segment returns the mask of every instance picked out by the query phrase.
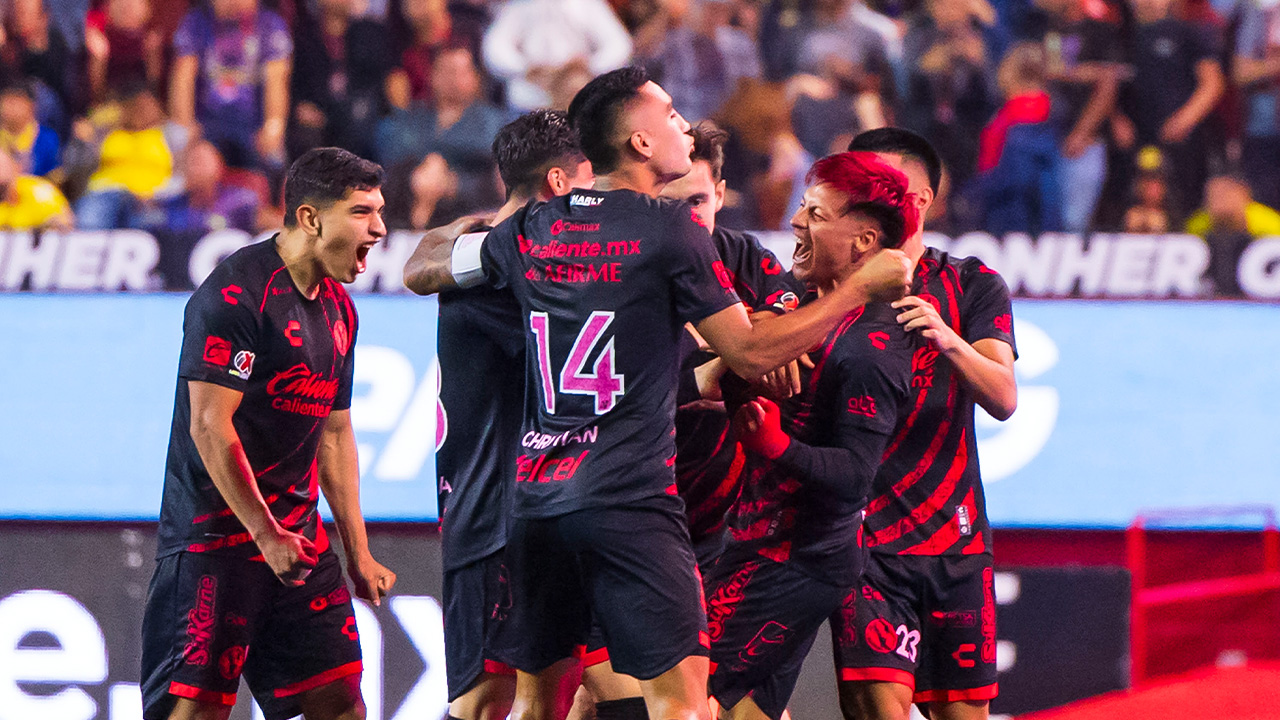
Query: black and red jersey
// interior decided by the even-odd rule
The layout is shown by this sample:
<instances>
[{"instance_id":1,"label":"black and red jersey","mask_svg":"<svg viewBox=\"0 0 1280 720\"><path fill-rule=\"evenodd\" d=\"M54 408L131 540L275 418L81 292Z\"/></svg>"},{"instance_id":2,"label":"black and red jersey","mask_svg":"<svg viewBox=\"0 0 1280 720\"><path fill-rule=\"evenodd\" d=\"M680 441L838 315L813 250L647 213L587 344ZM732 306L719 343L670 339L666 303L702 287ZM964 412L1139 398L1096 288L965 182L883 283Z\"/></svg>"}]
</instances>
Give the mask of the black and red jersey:
<instances>
[{"instance_id":1,"label":"black and red jersey","mask_svg":"<svg viewBox=\"0 0 1280 720\"><path fill-rule=\"evenodd\" d=\"M358 324L354 303L340 283L325 278L315 299L303 298L278 253L274 237L239 250L222 262L188 300L184 317L184 331L158 535L158 557L181 551L258 555L256 546L214 485L190 435L191 412L188 381L210 382L244 393L232 420L261 492L275 518L286 529L305 535L322 550L329 545L318 515L317 451L329 412L348 409L351 403L354 347Z\"/></svg>"},{"instance_id":2,"label":"black and red jersey","mask_svg":"<svg viewBox=\"0 0 1280 720\"><path fill-rule=\"evenodd\" d=\"M520 308L509 291L480 287L443 293L439 295L438 358L441 375L440 401L445 419L445 435L436 455L444 570L453 570L484 558L505 546L515 459L515 440L519 437L524 387L524 338Z\"/></svg>"},{"instance_id":3,"label":"black and red jersey","mask_svg":"<svg viewBox=\"0 0 1280 720\"><path fill-rule=\"evenodd\" d=\"M904 426L890 441L867 508L864 533L867 546L874 552L927 555L977 554L991 551L991 539L979 469L974 422L974 397L952 366L929 344L917 348L912 359L912 405ZM911 293L931 301L947 324L969 344L989 337L1015 346L1009 290L1000 275L975 258L954 258L934 248L928 248L916 267Z\"/></svg>"},{"instance_id":4,"label":"black and red jersey","mask_svg":"<svg viewBox=\"0 0 1280 720\"><path fill-rule=\"evenodd\" d=\"M849 314L810 355L814 370L802 370L803 391L781 403L782 428L793 440L782 456L770 462L756 457L748 466L748 475L730 519L731 551L751 550L774 561L794 563L800 570L838 586L854 583L861 571L862 553L858 539L862 511L884 448L909 409L912 351L916 341L905 333L895 319L897 312L885 303L872 303Z\"/></svg>"},{"instance_id":5,"label":"black and red jersey","mask_svg":"<svg viewBox=\"0 0 1280 720\"><path fill-rule=\"evenodd\" d=\"M733 434L728 416L722 404L697 401L694 386L691 401L679 407L676 414L676 477L679 494L685 501L690 533L695 545L702 539L723 529L725 517L738 498L747 458ZM781 266L774 254L748 233L717 227L712 234L712 240L732 280L734 288L749 312L764 310L783 312L794 308L805 291L803 285ZM714 356L697 352L696 343L685 337L684 370L688 372ZM692 381L686 372L685 383Z\"/></svg>"},{"instance_id":6,"label":"black and red jersey","mask_svg":"<svg viewBox=\"0 0 1280 720\"><path fill-rule=\"evenodd\" d=\"M525 421L519 437L515 471L515 515L523 517L553 517L585 508L627 504L675 493L675 402L680 358L678 346L685 322L697 322L741 301L706 229L696 222L688 205L621 190L604 192L577 190L547 202L528 205L488 234L481 252L486 280L496 288L510 288L521 307L526 334Z\"/></svg>"}]
</instances>

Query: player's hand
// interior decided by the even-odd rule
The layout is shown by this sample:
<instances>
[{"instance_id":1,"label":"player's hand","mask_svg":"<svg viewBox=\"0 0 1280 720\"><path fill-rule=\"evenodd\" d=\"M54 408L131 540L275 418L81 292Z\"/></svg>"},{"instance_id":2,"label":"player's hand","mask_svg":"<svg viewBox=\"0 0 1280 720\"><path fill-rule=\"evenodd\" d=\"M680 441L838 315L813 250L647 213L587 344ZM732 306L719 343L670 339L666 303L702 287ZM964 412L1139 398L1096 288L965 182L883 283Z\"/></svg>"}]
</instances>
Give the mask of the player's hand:
<instances>
[{"instance_id":1,"label":"player's hand","mask_svg":"<svg viewBox=\"0 0 1280 720\"><path fill-rule=\"evenodd\" d=\"M907 296L891 304L891 307L902 311L896 317L897 322L903 325L906 331L919 331L921 335L935 344L940 352L944 353L958 348L964 341L947 324L941 317L936 308L929 301L917 296Z\"/></svg>"},{"instance_id":2,"label":"player's hand","mask_svg":"<svg viewBox=\"0 0 1280 720\"><path fill-rule=\"evenodd\" d=\"M776 403L766 398L757 398L741 407L736 414L734 422L737 437L746 449L769 459L776 459L790 446L791 438L781 429L780 410Z\"/></svg>"},{"instance_id":3,"label":"player's hand","mask_svg":"<svg viewBox=\"0 0 1280 720\"><path fill-rule=\"evenodd\" d=\"M361 558L348 562L347 569L355 588L356 596L369 602L376 606L380 605L381 599L387 596L395 584L397 577L395 573L376 561L367 551Z\"/></svg>"},{"instance_id":4,"label":"player's hand","mask_svg":"<svg viewBox=\"0 0 1280 720\"><path fill-rule=\"evenodd\" d=\"M779 367L763 376L753 383L756 388L762 391L765 396L775 400L783 400L800 392L800 383L799 360L794 360L789 363Z\"/></svg>"},{"instance_id":5,"label":"player's hand","mask_svg":"<svg viewBox=\"0 0 1280 720\"><path fill-rule=\"evenodd\" d=\"M318 553L313 543L301 534L291 532L282 528L261 538L254 538L265 560L280 581L286 585L297 587L303 585L307 577L316 566L318 561Z\"/></svg>"},{"instance_id":6,"label":"player's hand","mask_svg":"<svg viewBox=\"0 0 1280 720\"><path fill-rule=\"evenodd\" d=\"M873 301L892 301L902 297L909 291L913 267L910 259L902 250L886 249L876 253L857 270L850 279L855 285L863 287Z\"/></svg>"}]
</instances>

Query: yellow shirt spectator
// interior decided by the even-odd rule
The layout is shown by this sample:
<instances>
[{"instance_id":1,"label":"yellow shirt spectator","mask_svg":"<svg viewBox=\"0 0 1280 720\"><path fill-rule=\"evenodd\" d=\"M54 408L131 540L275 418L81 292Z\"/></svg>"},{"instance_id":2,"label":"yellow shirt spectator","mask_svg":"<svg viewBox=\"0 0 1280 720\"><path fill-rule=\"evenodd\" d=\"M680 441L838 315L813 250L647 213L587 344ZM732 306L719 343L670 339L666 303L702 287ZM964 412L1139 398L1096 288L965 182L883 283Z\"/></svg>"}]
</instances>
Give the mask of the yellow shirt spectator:
<instances>
[{"instance_id":1,"label":"yellow shirt spectator","mask_svg":"<svg viewBox=\"0 0 1280 720\"><path fill-rule=\"evenodd\" d=\"M154 127L138 131L118 129L108 134L101 147L99 169L90 178L89 187L91 191L121 188L140 198L149 198L172 177L174 162L165 135L160 128Z\"/></svg>"},{"instance_id":2,"label":"yellow shirt spectator","mask_svg":"<svg viewBox=\"0 0 1280 720\"><path fill-rule=\"evenodd\" d=\"M0 229L9 230L32 229L50 227L70 228L71 224L71 214L67 200L56 186L43 178L27 175L18 175L14 180L7 195L0 199Z\"/></svg>"}]
</instances>

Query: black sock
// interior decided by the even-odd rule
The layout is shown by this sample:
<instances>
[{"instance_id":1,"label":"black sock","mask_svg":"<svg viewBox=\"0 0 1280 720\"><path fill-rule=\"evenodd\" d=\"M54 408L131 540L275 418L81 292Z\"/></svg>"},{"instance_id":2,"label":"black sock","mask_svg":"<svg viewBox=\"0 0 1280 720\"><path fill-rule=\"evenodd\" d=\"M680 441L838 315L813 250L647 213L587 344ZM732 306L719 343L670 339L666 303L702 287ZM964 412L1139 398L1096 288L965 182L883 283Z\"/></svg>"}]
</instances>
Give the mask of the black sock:
<instances>
[{"instance_id":1,"label":"black sock","mask_svg":"<svg viewBox=\"0 0 1280 720\"><path fill-rule=\"evenodd\" d=\"M647 708L643 697L633 697L616 700L596 702L596 720L648 720Z\"/></svg>"}]
</instances>

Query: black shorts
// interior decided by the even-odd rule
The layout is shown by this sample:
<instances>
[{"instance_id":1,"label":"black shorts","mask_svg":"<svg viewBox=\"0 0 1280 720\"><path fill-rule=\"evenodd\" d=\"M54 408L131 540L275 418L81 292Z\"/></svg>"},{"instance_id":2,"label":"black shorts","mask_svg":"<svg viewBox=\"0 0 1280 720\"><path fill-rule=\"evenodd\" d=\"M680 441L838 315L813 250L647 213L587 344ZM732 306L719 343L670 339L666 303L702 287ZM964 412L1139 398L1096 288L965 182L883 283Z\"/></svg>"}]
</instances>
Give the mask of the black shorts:
<instances>
[{"instance_id":1,"label":"black shorts","mask_svg":"<svg viewBox=\"0 0 1280 720\"><path fill-rule=\"evenodd\" d=\"M693 549L705 598L710 592L707 582L710 570L717 562L725 550L726 546L727 531L716 533L693 543ZM584 669L610 661L610 656L599 623L594 621L588 635L587 642L576 649L575 654Z\"/></svg>"},{"instance_id":2,"label":"black shorts","mask_svg":"<svg viewBox=\"0 0 1280 720\"><path fill-rule=\"evenodd\" d=\"M840 605L847 589L816 579L786 563L777 562L758 556L743 560L730 553L723 556L708 578L708 626L711 643L710 656L712 667L709 685L711 695L727 710L749 696L765 714L774 720L780 719L794 690L803 662L823 623Z\"/></svg>"},{"instance_id":3,"label":"black shorts","mask_svg":"<svg viewBox=\"0 0 1280 720\"><path fill-rule=\"evenodd\" d=\"M142 688L145 720L164 720L179 697L233 706L242 673L267 720L282 720L301 714L296 695L362 671L361 651L351 597L335 553L326 550L302 587L287 587L278 580L267 564L237 557L181 552L159 558L150 586L142 624Z\"/></svg>"},{"instance_id":4,"label":"black shorts","mask_svg":"<svg viewBox=\"0 0 1280 720\"><path fill-rule=\"evenodd\" d=\"M560 660L581 654L580 646L585 646L593 618L598 622L615 671L645 680L657 677L691 655L706 655L706 626L701 587L680 501L674 497L642 506L597 508L578 511L554 518L514 520L510 532L507 561L512 586L514 631L521 642L512 664L534 674Z\"/></svg>"},{"instance_id":5,"label":"black shorts","mask_svg":"<svg viewBox=\"0 0 1280 720\"><path fill-rule=\"evenodd\" d=\"M484 672L500 674L515 674L508 662L518 639L514 637L509 619L511 608L511 595L504 561L504 550L457 569L445 571L443 579L443 604L445 653L449 702L453 701L470 689Z\"/></svg>"},{"instance_id":6,"label":"black shorts","mask_svg":"<svg viewBox=\"0 0 1280 720\"><path fill-rule=\"evenodd\" d=\"M913 688L915 703L990 700L997 696L996 633L992 555L948 556L893 555L870 553L861 585L851 592L831 619L837 673L842 681L893 681Z\"/></svg>"}]
</instances>

